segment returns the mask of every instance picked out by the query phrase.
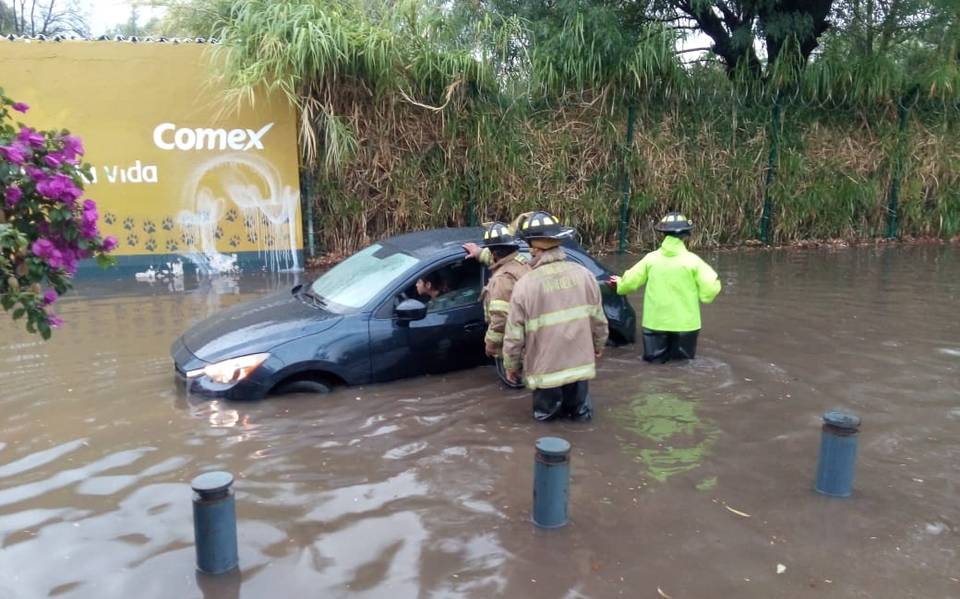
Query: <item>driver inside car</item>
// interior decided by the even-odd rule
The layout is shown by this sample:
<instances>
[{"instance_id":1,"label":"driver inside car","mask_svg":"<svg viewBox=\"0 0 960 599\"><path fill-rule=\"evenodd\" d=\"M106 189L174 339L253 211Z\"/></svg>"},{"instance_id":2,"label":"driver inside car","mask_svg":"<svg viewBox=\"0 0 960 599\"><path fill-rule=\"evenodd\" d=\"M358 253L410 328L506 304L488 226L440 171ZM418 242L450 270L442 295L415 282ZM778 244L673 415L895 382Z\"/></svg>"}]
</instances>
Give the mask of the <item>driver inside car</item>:
<instances>
[{"instance_id":1,"label":"driver inside car","mask_svg":"<svg viewBox=\"0 0 960 599\"><path fill-rule=\"evenodd\" d=\"M427 304L449 291L449 285L445 277L440 270L429 273L416 281L416 293L421 301Z\"/></svg>"}]
</instances>

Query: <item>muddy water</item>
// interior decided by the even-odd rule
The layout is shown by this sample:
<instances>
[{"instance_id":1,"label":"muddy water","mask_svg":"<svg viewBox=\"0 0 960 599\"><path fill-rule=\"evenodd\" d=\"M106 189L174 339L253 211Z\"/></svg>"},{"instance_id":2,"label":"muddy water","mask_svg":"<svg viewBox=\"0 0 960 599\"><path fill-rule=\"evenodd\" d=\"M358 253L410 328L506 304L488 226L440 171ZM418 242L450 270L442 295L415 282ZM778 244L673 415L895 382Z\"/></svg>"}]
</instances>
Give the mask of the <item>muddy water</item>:
<instances>
[{"instance_id":1,"label":"muddy water","mask_svg":"<svg viewBox=\"0 0 960 599\"><path fill-rule=\"evenodd\" d=\"M659 597L762 597L960 597L958 548L960 469L960 249L904 248L829 252L735 253L710 256L725 284L724 294L706 312L699 359L688 365L649 366L640 362L636 346L608 351L593 389L598 416L588 425L534 423L526 393L502 391L491 368L335 392L327 396L292 396L253 403L205 401L179 396L174 388L167 346L191 321L293 281L257 278L182 286L87 282L61 307L68 324L50 343L37 342L0 318L0 597L513 597ZM212 467L236 473L242 572L213 580L194 575L189 479ZM850 500L827 499L811 492L818 447L820 413L834 407L855 410L864 420L855 494ZM563 436L574 443L570 525L557 531L539 531L530 524L533 442L546 433Z\"/></svg>"}]
</instances>

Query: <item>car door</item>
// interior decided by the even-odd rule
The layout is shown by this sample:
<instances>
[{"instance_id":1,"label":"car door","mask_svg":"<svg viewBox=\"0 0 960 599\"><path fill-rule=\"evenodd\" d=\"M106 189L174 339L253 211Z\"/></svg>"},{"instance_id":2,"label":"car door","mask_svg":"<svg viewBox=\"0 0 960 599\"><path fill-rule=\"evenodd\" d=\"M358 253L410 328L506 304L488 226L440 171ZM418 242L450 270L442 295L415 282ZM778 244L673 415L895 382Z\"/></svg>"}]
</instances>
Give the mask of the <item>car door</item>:
<instances>
[{"instance_id":1,"label":"car door","mask_svg":"<svg viewBox=\"0 0 960 599\"><path fill-rule=\"evenodd\" d=\"M476 366L484 360L483 337L485 330L480 295L482 284L482 267L473 260L466 261L459 257L432 264L412 277L370 317L370 338L372 377L376 382L426 374L434 374ZM430 302L426 316L421 320L406 322L398 320L393 312L398 293L429 272L452 265L464 268L461 280L463 284L453 292L458 294L441 302Z\"/></svg>"}]
</instances>

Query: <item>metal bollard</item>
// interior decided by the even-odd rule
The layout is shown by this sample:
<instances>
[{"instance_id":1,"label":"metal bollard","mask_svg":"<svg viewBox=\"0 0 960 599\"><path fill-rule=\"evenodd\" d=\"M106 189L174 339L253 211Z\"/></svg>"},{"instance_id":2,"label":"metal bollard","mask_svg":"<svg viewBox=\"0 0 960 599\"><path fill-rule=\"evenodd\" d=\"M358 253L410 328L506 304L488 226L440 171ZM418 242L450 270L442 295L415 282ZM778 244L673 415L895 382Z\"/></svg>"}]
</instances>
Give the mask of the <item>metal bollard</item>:
<instances>
[{"instance_id":1,"label":"metal bollard","mask_svg":"<svg viewBox=\"0 0 960 599\"><path fill-rule=\"evenodd\" d=\"M544 437L537 440L536 447L533 501L533 523L541 528L556 528L564 526L568 520L569 474L570 470L569 461L570 443L563 439L555 437Z\"/></svg>"},{"instance_id":2,"label":"metal bollard","mask_svg":"<svg viewBox=\"0 0 960 599\"><path fill-rule=\"evenodd\" d=\"M821 445L816 478L815 490L821 494L839 497L847 497L851 494L854 478L860 418L850 413L839 411L828 411L823 416L824 423L822 428Z\"/></svg>"},{"instance_id":3,"label":"metal bollard","mask_svg":"<svg viewBox=\"0 0 960 599\"><path fill-rule=\"evenodd\" d=\"M215 471L199 475L192 480L191 486L195 494L193 498L193 509L197 563L197 569L208 574L221 574L236 569L238 565L237 533L234 495L231 489L234 479L231 473L220 471Z\"/></svg>"}]
</instances>

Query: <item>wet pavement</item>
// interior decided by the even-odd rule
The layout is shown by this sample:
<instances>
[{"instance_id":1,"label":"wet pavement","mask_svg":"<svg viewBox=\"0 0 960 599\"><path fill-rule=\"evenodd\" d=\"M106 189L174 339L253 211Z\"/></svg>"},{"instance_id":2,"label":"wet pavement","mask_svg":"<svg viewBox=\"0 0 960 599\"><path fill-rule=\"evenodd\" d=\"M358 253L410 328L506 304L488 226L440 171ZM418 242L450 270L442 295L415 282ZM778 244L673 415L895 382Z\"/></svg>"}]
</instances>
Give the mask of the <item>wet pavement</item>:
<instances>
[{"instance_id":1,"label":"wet pavement","mask_svg":"<svg viewBox=\"0 0 960 599\"><path fill-rule=\"evenodd\" d=\"M326 396L294 395L253 403L229 403L179 396L167 347L189 324L224 307L294 283L289 276L163 284L87 281L60 308L68 324L46 344L0 319L0 599L46 597L545 597L960 597L958 549L960 464L960 248L910 247L830 251L740 252L705 255L719 270L726 289L705 312L699 359L687 365L650 366L641 362L637 346L608 350L592 388L597 414L590 425L534 423L527 393L502 390L491 368L338 391ZM195 575L189 480L207 469L227 469L236 475L241 573L212 580ZM854 496L846 500L821 497L812 491L823 411L837 407L852 410L864 418ZM539 531L530 522L534 439L543 435L560 435L573 443L570 524L561 530Z\"/></svg>"}]
</instances>

